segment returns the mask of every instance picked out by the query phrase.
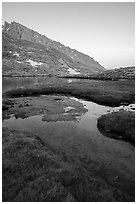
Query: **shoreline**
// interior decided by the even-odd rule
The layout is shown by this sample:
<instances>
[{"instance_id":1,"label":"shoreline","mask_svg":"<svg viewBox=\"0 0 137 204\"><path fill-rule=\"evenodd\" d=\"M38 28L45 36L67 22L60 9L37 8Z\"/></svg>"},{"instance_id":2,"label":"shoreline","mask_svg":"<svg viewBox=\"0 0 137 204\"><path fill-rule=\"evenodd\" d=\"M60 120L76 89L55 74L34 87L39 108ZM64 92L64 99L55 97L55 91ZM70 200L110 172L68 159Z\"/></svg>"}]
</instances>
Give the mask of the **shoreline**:
<instances>
[{"instance_id":1,"label":"shoreline","mask_svg":"<svg viewBox=\"0 0 137 204\"><path fill-rule=\"evenodd\" d=\"M116 77L118 78L110 77L111 78L103 77L92 76L88 75L90 76L86 75L85 76L81 75L63 75L65 76L53 75L40 74L34 75L36 74L28 75L18 75L2 74L2 77L7 77L12 78L16 77L17 78L22 78L20 77L24 78L27 77L25 78L30 77L52 77L63 78L68 79L66 78L75 79L84 79L93 80L108 81L116 81L123 80L127 80L132 81L130 80L135 80L135 76L133 77L123 77L125 78L121 77Z\"/></svg>"},{"instance_id":2,"label":"shoreline","mask_svg":"<svg viewBox=\"0 0 137 204\"><path fill-rule=\"evenodd\" d=\"M65 83L53 84L39 85L38 83L38 86L33 85L26 88L18 88L11 90L8 91L4 94L8 97L15 98L17 97L36 96L44 94L45 95L53 95L60 94L60 95L73 96L82 99L94 102L100 105L104 105L112 107L114 107L122 105L128 105L132 103L134 103L135 99L134 88L134 82L125 82L118 81L120 82L114 81L113 82L107 81L108 82L98 81L98 83L98 85L96 80L95 85L93 81L92 84L88 83L82 83L78 82L72 83ZM130 91L130 87L132 84L132 88ZM120 86L122 85L123 87ZM123 86L125 85L126 87Z\"/></svg>"}]
</instances>

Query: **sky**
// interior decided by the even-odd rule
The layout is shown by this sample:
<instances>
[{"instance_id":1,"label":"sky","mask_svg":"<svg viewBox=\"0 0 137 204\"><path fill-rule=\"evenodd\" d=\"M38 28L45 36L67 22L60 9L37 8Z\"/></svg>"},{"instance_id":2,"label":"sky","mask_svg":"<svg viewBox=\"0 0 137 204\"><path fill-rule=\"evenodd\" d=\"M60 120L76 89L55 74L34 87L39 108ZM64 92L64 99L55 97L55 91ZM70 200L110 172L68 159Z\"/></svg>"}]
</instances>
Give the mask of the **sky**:
<instances>
[{"instance_id":1,"label":"sky","mask_svg":"<svg viewBox=\"0 0 137 204\"><path fill-rule=\"evenodd\" d=\"M103 3L95 2L49 2L2 2L2 21L12 22L13 21L20 23L42 34L51 39L59 42L63 44L79 51L92 57L101 64L104 68L111 69L121 67L131 66L135 65L135 2L128 3L130 2L107 2Z\"/></svg>"}]
</instances>

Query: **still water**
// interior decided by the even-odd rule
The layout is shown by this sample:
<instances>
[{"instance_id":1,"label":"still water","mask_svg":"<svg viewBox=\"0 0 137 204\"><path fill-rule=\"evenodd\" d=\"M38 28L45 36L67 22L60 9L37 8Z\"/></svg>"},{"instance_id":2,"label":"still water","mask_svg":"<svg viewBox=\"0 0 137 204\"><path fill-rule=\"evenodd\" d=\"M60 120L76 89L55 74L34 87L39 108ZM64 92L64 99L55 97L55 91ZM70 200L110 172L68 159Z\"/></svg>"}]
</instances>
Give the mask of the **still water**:
<instances>
[{"instance_id":1,"label":"still water","mask_svg":"<svg viewBox=\"0 0 137 204\"><path fill-rule=\"evenodd\" d=\"M23 77L25 78L21 77L3 77L2 80L2 90L3 92L13 89L21 87L26 87L32 85L36 85L51 84L49 83L54 84L62 82L67 83L71 83L76 81L80 81L80 79L69 79L53 77ZM86 81L88 79L82 79Z\"/></svg>"}]
</instances>

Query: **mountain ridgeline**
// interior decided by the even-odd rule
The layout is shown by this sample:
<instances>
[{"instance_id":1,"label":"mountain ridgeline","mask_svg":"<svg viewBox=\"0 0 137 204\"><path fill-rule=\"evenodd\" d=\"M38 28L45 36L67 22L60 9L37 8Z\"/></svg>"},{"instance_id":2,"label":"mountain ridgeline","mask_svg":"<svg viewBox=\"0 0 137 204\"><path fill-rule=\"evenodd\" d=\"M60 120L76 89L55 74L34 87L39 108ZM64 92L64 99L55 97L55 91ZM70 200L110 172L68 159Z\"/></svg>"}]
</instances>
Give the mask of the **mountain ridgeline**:
<instances>
[{"instance_id":1,"label":"mountain ridgeline","mask_svg":"<svg viewBox=\"0 0 137 204\"><path fill-rule=\"evenodd\" d=\"M41 74L50 75L48 74L61 76L64 75L78 75L83 74L85 75L95 73L99 73L106 70L99 63L89 56L70 48L65 46L58 42L52 40L43 35L40 34L18 23L14 22L9 23L5 22L2 29L2 35L3 67L3 74L8 74L19 75L17 74L26 75L30 75Z\"/></svg>"}]
</instances>

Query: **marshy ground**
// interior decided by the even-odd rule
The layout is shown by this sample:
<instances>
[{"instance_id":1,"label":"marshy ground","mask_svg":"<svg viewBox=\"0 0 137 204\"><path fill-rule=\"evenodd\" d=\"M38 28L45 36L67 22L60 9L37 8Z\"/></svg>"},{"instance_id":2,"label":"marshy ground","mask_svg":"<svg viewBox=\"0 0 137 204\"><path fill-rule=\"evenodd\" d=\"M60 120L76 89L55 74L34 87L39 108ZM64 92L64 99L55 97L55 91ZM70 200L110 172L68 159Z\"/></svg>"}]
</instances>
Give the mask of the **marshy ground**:
<instances>
[{"instance_id":1,"label":"marshy ground","mask_svg":"<svg viewBox=\"0 0 137 204\"><path fill-rule=\"evenodd\" d=\"M10 97L31 96L33 96L43 94L49 95L50 94L56 94L69 95L88 100L95 102L99 104L111 106L118 106L121 104L129 104L134 102L135 100L135 82L134 80L118 81L109 81L89 80L82 80L70 83L69 84L67 80L65 81L59 81L47 83L27 86L26 87L18 88L14 90L8 91L7 94Z\"/></svg>"},{"instance_id":2,"label":"marshy ground","mask_svg":"<svg viewBox=\"0 0 137 204\"><path fill-rule=\"evenodd\" d=\"M57 96L59 95L54 96L42 95L44 96L26 97L22 97L11 99L7 99L3 100L3 108L8 108L6 112L4 110L3 113L3 119L5 119L14 114L15 118L27 118L31 116L38 115L43 115L43 120L51 122L54 121L69 121L77 119L75 118L79 116L80 116L86 112L88 111L83 107L83 105L82 104L76 101L64 96ZM8 107L8 103L10 107L9 109Z\"/></svg>"},{"instance_id":3,"label":"marshy ground","mask_svg":"<svg viewBox=\"0 0 137 204\"><path fill-rule=\"evenodd\" d=\"M98 130L93 128L97 125L97 119L102 112L96 115L96 109L99 110L99 106L94 103L91 112L87 108L81 101L73 99L70 96L91 100L99 104L113 106L118 106L122 104L127 104L134 103L134 81L95 81L91 80L85 81L80 81L70 83L66 82L52 83L25 86L3 93L3 182L3 201L34 201L41 201L45 202L52 201L91 201L89 202L98 201L135 201L134 152L134 145L121 140L117 140L103 136ZM100 111L101 109L108 111L106 106L100 106ZM84 128L89 126L91 122L90 130ZM79 122L80 118L84 118Z\"/></svg>"}]
</instances>

